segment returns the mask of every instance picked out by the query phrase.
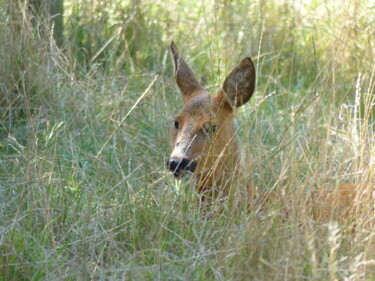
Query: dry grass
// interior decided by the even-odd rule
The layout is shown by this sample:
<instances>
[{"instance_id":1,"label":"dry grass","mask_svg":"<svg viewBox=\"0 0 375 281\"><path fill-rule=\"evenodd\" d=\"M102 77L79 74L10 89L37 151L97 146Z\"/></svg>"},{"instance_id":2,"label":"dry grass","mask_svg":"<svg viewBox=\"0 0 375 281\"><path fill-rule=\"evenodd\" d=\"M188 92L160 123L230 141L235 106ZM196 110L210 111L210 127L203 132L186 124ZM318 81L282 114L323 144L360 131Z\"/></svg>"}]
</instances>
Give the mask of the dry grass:
<instances>
[{"instance_id":1,"label":"dry grass","mask_svg":"<svg viewBox=\"0 0 375 281\"><path fill-rule=\"evenodd\" d=\"M1 4L0 97L0 279L85 280L93 279L158 280L371 280L375 279L374 184L375 175L374 114L375 60L374 7L371 1L312 1L302 4L298 1L187 3L142 2L138 7L107 0L92 4L66 1L65 28L66 42L61 51L51 39L51 28L39 21L43 28L37 30L22 0ZM169 153L169 135L170 119L180 107L181 99L175 87L168 47L171 38L175 41L204 84L213 93L228 72L244 56L250 55L255 59L258 76L256 92L252 102L236 113L244 158L245 177L260 191L274 191L272 198L255 202L249 214L243 210L233 212L222 202L217 202L222 212L205 219L197 206L197 195L193 188L193 179L174 180L164 166ZM327 192L343 184L355 185L358 189L348 209L337 197L328 197Z\"/></svg>"}]
</instances>

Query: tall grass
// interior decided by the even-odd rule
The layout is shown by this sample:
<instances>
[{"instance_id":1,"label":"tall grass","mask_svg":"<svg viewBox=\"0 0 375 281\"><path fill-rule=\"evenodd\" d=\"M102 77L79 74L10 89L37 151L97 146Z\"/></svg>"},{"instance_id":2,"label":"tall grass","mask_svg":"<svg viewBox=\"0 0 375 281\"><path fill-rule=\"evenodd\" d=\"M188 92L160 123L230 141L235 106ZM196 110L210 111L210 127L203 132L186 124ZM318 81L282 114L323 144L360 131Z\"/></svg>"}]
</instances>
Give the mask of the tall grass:
<instances>
[{"instance_id":1,"label":"tall grass","mask_svg":"<svg viewBox=\"0 0 375 281\"><path fill-rule=\"evenodd\" d=\"M0 279L72 280L109 279L142 280L375 280L375 218L373 197L375 177L374 113L375 95L375 5L370 1L245 1L237 2L135 1L65 2L65 42L60 50L52 39L53 28L45 17L35 19L23 0L1 3L0 93ZM257 88L252 101L237 112L245 175L259 191L273 190L275 195L270 200L255 202L250 212L231 212L222 201L216 203L223 211L206 218L198 207L193 178L187 177L180 181L173 179L164 166L169 152L170 119L181 107L181 99L175 87L168 45L172 39L210 92L218 90L226 74L245 56L253 56L257 71ZM356 184L360 192L353 199L353 208L344 211L327 203L326 191L342 184Z\"/></svg>"}]
</instances>

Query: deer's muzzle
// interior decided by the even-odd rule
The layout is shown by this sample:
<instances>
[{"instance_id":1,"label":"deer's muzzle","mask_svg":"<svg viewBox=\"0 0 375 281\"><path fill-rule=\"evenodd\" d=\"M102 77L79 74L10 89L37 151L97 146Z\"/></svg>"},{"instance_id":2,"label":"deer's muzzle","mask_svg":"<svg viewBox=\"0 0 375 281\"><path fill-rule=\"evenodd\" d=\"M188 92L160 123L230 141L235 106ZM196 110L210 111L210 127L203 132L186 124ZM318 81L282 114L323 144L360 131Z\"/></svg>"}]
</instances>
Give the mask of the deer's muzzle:
<instances>
[{"instance_id":1,"label":"deer's muzzle","mask_svg":"<svg viewBox=\"0 0 375 281\"><path fill-rule=\"evenodd\" d=\"M197 165L197 162L195 161L191 161L185 158L181 159L174 158L170 158L167 162L167 166L170 171L172 171L174 176L176 177L180 177L185 171L193 173L194 172Z\"/></svg>"}]
</instances>

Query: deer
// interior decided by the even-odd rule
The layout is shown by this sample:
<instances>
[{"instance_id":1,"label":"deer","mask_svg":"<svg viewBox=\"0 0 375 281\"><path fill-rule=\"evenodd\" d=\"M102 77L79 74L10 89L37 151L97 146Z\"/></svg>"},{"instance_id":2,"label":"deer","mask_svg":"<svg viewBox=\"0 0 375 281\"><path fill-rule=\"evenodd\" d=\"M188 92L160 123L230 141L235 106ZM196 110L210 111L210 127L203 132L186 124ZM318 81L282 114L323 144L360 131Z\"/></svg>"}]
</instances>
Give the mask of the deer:
<instances>
[{"instance_id":1,"label":"deer","mask_svg":"<svg viewBox=\"0 0 375 281\"><path fill-rule=\"evenodd\" d=\"M176 82L183 99L183 108L173 119L172 145L173 149L170 157L167 162L167 166L175 177L180 177L185 173L190 173L195 175L197 179L196 188L202 203L211 199L228 197L234 178L238 178L242 171L240 160L240 151L238 145L234 120L236 109L248 102L254 93L256 76L254 64L250 57L243 59L226 78L222 87L216 95L210 95L198 81L188 64L179 54L176 45L172 41L171 48L173 58ZM255 195L249 183L243 183L247 187L242 191L250 198Z\"/></svg>"},{"instance_id":2,"label":"deer","mask_svg":"<svg viewBox=\"0 0 375 281\"><path fill-rule=\"evenodd\" d=\"M241 163L241 154L237 139L234 120L236 109L244 105L250 100L254 93L256 76L254 64L250 57L244 58L225 79L223 85L215 95L210 95L198 81L188 64L180 55L174 42L172 40L171 49L174 66L175 80L183 99L183 109L173 118L172 151L167 163L168 168L177 179L187 172L196 176L196 190L200 197L200 203L205 206L210 205L214 199L228 199L234 192L232 186L241 187L240 194L241 198L247 198L249 202L257 198L269 199L276 196L276 192L267 191L260 195L258 190L253 188L244 175L245 170ZM350 184L324 189L324 192L312 192L309 202L325 202L323 207L317 211L315 217L328 216L330 212L327 206L342 208L345 213L358 196L358 186ZM371 195L375 200L375 192ZM235 180L240 181L233 185ZM360 188L361 194L364 188Z\"/></svg>"}]
</instances>

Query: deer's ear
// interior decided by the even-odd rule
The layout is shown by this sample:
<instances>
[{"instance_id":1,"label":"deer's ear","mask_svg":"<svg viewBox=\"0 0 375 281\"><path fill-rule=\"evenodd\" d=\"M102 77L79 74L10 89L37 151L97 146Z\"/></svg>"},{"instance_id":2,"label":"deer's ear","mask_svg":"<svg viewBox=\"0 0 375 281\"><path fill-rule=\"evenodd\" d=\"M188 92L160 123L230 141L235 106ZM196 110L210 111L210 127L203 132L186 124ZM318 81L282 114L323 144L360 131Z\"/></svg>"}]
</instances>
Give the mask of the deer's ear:
<instances>
[{"instance_id":1,"label":"deer's ear","mask_svg":"<svg viewBox=\"0 0 375 281\"><path fill-rule=\"evenodd\" d=\"M255 87L255 70L253 62L250 58L245 58L226 78L223 86L219 95L223 95L225 99L232 107L239 107L249 101L254 91Z\"/></svg>"},{"instance_id":2,"label":"deer's ear","mask_svg":"<svg viewBox=\"0 0 375 281\"><path fill-rule=\"evenodd\" d=\"M203 87L199 83L189 66L186 62L179 54L176 46L173 40L171 44L171 49L175 68L175 72L176 82L185 100L195 92L198 90L203 90Z\"/></svg>"}]
</instances>

